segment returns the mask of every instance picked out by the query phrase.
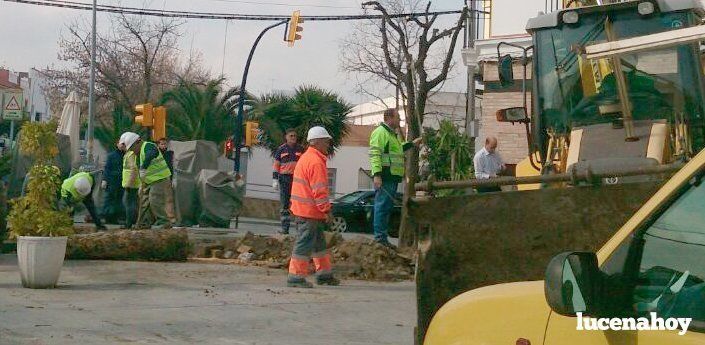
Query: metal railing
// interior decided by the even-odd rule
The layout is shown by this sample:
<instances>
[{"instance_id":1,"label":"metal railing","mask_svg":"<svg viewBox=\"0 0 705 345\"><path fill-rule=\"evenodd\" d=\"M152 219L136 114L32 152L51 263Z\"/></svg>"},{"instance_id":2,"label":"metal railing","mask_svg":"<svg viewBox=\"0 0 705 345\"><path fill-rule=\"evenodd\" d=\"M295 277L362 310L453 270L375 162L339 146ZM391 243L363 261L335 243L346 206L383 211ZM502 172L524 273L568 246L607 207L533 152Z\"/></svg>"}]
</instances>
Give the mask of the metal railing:
<instances>
[{"instance_id":1,"label":"metal railing","mask_svg":"<svg viewBox=\"0 0 705 345\"><path fill-rule=\"evenodd\" d=\"M671 174L681 169L685 165L682 163L673 163L675 164L644 167L634 169L619 171L611 171L595 173L588 169L580 172L573 170L569 173L520 177L502 177L487 179L474 179L459 181L443 181L439 182L431 180L418 183L414 186L416 191L431 192L435 190L492 187L511 185L555 183L568 182L575 186L581 182L594 183L606 178L637 176L664 174Z\"/></svg>"}]
</instances>

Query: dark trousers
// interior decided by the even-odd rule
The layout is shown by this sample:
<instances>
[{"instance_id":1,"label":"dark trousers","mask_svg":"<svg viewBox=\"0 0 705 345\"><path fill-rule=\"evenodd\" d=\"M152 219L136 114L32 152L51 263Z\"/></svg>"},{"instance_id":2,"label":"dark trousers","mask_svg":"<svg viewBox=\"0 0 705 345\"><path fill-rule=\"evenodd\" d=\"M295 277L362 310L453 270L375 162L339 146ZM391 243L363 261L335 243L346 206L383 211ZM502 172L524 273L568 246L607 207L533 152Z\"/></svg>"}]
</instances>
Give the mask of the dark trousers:
<instances>
[{"instance_id":1,"label":"dark trousers","mask_svg":"<svg viewBox=\"0 0 705 345\"><path fill-rule=\"evenodd\" d=\"M278 182L279 180L280 203L281 207L280 212L280 216L282 232L288 233L290 228L291 218L290 206L291 192L293 180L293 176L284 174L279 176Z\"/></svg>"},{"instance_id":2,"label":"dark trousers","mask_svg":"<svg viewBox=\"0 0 705 345\"><path fill-rule=\"evenodd\" d=\"M100 228L104 226L100 218L96 209L95 204L93 200L93 196L92 191L90 194L83 198L82 203L87 210L95 225ZM63 197L59 199L59 210L68 210L71 216L73 217L76 205L76 202L69 197L64 199Z\"/></svg>"},{"instance_id":3,"label":"dark trousers","mask_svg":"<svg viewBox=\"0 0 705 345\"><path fill-rule=\"evenodd\" d=\"M135 188L125 188L124 199L124 204L126 220L125 228L132 228L136 223L138 214L139 198L139 189Z\"/></svg>"},{"instance_id":4,"label":"dark trousers","mask_svg":"<svg viewBox=\"0 0 705 345\"><path fill-rule=\"evenodd\" d=\"M117 224L120 218L122 218L125 213L123 206L123 199L124 189L119 185L114 185L108 184L104 194L102 214L107 224Z\"/></svg>"},{"instance_id":5,"label":"dark trousers","mask_svg":"<svg viewBox=\"0 0 705 345\"><path fill-rule=\"evenodd\" d=\"M382 186L375 191L374 208L374 220L373 218L374 235L375 241L382 242L388 241L388 232L390 216L394 205L394 197L396 194L398 183L396 182L383 180Z\"/></svg>"}]
</instances>

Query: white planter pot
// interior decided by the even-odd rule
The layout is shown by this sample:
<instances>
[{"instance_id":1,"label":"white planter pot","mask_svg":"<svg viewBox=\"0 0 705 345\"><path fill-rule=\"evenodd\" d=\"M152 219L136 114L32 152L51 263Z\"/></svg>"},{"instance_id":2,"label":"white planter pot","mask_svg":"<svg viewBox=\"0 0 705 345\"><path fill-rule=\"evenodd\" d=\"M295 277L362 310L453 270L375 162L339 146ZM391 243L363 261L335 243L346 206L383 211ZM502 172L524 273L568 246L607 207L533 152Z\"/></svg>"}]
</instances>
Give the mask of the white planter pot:
<instances>
[{"instance_id":1,"label":"white planter pot","mask_svg":"<svg viewBox=\"0 0 705 345\"><path fill-rule=\"evenodd\" d=\"M67 242L68 237L39 237L19 236L17 242L17 249L18 261L21 275L22 285L28 288L54 288L57 283L63 263L66 250Z\"/></svg>"}]
</instances>

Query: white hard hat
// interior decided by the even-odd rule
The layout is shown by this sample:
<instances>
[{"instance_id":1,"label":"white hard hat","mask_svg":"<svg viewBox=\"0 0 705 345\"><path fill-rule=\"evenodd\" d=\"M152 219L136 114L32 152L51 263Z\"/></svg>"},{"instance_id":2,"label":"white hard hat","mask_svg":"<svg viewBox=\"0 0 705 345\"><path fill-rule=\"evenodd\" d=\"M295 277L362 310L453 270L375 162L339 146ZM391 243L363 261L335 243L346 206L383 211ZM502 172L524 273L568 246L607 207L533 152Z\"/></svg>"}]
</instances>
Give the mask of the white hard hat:
<instances>
[{"instance_id":1,"label":"white hard hat","mask_svg":"<svg viewBox=\"0 0 705 345\"><path fill-rule=\"evenodd\" d=\"M91 187L91 182L85 177L80 177L74 182L74 186L76 190L80 195L84 197L90 194L92 186Z\"/></svg>"},{"instance_id":2,"label":"white hard hat","mask_svg":"<svg viewBox=\"0 0 705 345\"><path fill-rule=\"evenodd\" d=\"M332 139L332 138L328 132L324 127L318 126L316 126L309 129L307 137L307 141L309 141L309 142L314 139L318 139L325 138Z\"/></svg>"},{"instance_id":3,"label":"white hard hat","mask_svg":"<svg viewBox=\"0 0 705 345\"><path fill-rule=\"evenodd\" d=\"M121 135L119 142L119 144L124 144L126 147L126 149L130 149L133 144L140 138L138 134L131 132L126 132Z\"/></svg>"}]
</instances>

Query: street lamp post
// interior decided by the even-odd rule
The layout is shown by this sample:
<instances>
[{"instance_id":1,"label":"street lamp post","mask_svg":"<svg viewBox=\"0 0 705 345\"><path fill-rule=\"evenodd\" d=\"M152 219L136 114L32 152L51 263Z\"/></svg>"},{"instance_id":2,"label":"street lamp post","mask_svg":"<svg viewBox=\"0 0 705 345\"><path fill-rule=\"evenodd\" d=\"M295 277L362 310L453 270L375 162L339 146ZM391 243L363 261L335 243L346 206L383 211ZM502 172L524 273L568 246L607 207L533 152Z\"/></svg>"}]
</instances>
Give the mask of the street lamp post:
<instances>
[{"instance_id":1,"label":"street lamp post","mask_svg":"<svg viewBox=\"0 0 705 345\"><path fill-rule=\"evenodd\" d=\"M86 158L89 164L93 164L93 139L95 104L95 76L96 54L96 14L97 0L93 0L92 25L91 50L90 72L89 89L88 119L86 135Z\"/></svg>"},{"instance_id":2,"label":"street lamp post","mask_svg":"<svg viewBox=\"0 0 705 345\"><path fill-rule=\"evenodd\" d=\"M240 88L238 104L238 113L236 119L236 124L234 134L235 147L234 170L237 175L240 171L240 164L242 141L242 129L244 105L246 94L246 84L250 65L256 49L259 42L266 32L274 28L289 22L288 18L265 28L257 37L251 49L246 63Z\"/></svg>"}]
</instances>

